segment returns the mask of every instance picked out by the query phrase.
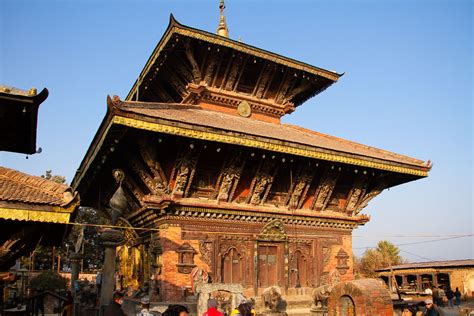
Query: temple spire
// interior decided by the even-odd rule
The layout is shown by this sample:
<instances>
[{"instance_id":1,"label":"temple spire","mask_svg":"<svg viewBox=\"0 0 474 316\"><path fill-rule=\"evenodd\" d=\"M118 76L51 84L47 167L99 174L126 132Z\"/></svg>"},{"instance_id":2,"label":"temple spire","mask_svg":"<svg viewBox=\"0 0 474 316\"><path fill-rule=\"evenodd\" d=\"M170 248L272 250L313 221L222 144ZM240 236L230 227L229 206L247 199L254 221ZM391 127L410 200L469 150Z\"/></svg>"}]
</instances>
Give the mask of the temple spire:
<instances>
[{"instance_id":1,"label":"temple spire","mask_svg":"<svg viewBox=\"0 0 474 316\"><path fill-rule=\"evenodd\" d=\"M220 21L217 30L217 34L228 38L229 36L229 34L225 19L224 12L225 7L224 0L220 0L220 6L219 4L220 14Z\"/></svg>"}]
</instances>

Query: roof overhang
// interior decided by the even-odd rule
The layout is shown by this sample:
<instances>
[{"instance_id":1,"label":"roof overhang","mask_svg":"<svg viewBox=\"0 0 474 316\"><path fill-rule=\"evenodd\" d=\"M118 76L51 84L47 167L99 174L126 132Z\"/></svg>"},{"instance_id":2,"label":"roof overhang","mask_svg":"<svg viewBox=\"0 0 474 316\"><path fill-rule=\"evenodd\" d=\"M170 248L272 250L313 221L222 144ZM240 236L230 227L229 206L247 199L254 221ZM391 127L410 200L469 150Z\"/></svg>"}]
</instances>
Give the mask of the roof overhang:
<instances>
[{"instance_id":1,"label":"roof overhang","mask_svg":"<svg viewBox=\"0 0 474 316\"><path fill-rule=\"evenodd\" d=\"M16 93L16 91L24 91L18 89L1 87L0 92L0 133L2 136L0 140L0 151L8 151L29 154L33 154L37 152L36 145L37 121L38 110L40 105L47 97L49 93L46 88L36 95L36 89L31 89L29 93Z\"/></svg>"}]
</instances>

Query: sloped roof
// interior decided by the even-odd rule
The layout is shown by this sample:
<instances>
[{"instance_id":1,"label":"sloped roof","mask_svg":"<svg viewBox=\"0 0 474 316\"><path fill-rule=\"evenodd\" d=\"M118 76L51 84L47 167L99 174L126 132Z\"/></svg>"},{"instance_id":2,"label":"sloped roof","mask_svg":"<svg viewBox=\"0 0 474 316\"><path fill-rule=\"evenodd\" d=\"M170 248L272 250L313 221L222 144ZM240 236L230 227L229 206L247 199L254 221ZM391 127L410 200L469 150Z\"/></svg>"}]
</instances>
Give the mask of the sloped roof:
<instances>
[{"instance_id":1,"label":"sloped roof","mask_svg":"<svg viewBox=\"0 0 474 316\"><path fill-rule=\"evenodd\" d=\"M0 166L0 218L7 219L65 223L69 221L70 215L79 203L79 198L78 194L73 192L69 186L39 177L30 175L11 169Z\"/></svg>"},{"instance_id":2,"label":"sloped roof","mask_svg":"<svg viewBox=\"0 0 474 316\"><path fill-rule=\"evenodd\" d=\"M39 204L45 204L53 206L63 206L69 204L74 198L71 188L66 185L55 182L41 177L29 175L18 171L0 166L0 201L21 202Z\"/></svg>"},{"instance_id":3,"label":"sloped roof","mask_svg":"<svg viewBox=\"0 0 474 316\"><path fill-rule=\"evenodd\" d=\"M467 259L463 260L456 260L442 261L420 262L396 265L391 268L395 270L410 269L416 269L433 268L437 268L460 267L465 267L467 266L474 267L474 259ZM388 268L376 270L379 271L386 271L391 270Z\"/></svg>"},{"instance_id":4,"label":"sloped roof","mask_svg":"<svg viewBox=\"0 0 474 316\"><path fill-rule=\"evenodd\" d=\"M185 123L194 128L200 126L213 129L217 132L226 133L238 133L239 137L255 139L257 137L277 141L281 144L288 147L304 147L321 153L321 159L343 162L336 156L343 156L354 158L353 164L364 165L363 161L367 162L366 166L378 168L369 164L378 161L388 164L403 165L409 169L411 168L417 171L411 174L422 175L427 175L429 168L424 161L401 155L332 136L313 131L292 125L284 124L278 124L245 118L240 116L206 110L194 105L185 105L181 104L110 101L114 116L122 116L149 122L157 122L170 125L179 123L183 128ZM351 159L346 161L351 164ZM126 122L121 122L126 126Z\"/></svg>"},{"instance_id":5,"label":"sloped roof","mask_svg":"<svg viewBox=\"0 0 474 316\"><path fill-rule=\"evenodd\" d=\"M163 57L166 63L166 57L169 52L169 46L175 46L177 37L189 39L196 41L216 45L222 48L228 49L273 63L281 67L295 71L300 71L317 77L321 79L319 85L309 85L300 92L294 105L299 106L308 99L320 93L339 79L343 74L321 68L293 59L235 40L212 33L180 24L171 14L169 24L164 34L156 46L137 79L125 99L130 101L136 93L139 86L144 82L146 77L162 66L157 67L157 60Z\"/></svg>"}]
</instances>

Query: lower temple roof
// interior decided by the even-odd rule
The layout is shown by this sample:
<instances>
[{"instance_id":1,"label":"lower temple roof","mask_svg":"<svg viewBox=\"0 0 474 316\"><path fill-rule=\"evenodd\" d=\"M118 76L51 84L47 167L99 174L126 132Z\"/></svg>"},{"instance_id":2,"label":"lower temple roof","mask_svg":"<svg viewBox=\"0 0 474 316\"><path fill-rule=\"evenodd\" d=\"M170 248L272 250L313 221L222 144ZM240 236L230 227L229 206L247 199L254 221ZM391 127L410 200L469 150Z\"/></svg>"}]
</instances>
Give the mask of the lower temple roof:
<instances>
[{"instance_id":1,"label":"lower temple roof","mask_svg":"<svg viewBox=\"0 0 474 316\"><path fill-rule=\"evenodd\" d=\"M160 103L124 102L115 97L113 101L108 97L109 117L113 123L148 130L184 136L231 143L325 160L363 166L378 169L420 176L427 176L430 169L430 165L420 160L328 135L320 133L292 125L273 123L249 119L241 116L207 110L195 105Z\"/></svg>"}]
</instances>

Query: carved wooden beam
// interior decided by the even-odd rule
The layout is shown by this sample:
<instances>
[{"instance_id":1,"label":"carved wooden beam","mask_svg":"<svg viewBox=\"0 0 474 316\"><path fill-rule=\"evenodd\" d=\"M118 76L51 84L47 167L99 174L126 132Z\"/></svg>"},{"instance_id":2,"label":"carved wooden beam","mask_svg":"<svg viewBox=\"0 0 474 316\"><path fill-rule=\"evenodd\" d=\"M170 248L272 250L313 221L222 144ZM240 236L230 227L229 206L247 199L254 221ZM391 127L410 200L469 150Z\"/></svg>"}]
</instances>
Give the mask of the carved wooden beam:
<instances>
[{"instance_id":1,"label":"carved wooden beam","mask_svg":"<svg viewBox=\"0 0 474 316\"><path fill-rule=\"evenodd\" d=\"M271 188L274 178L278 170L278 166L277 159L267 159L262 160L260 164L259 169L256 174L252 182L251 189L247 198L247 202L254 205L263 204L265 201Z\"/></svg>"},{"instance_id":2,"label":"carved wooden beam","mask_svg":"<svg viewBox=\"0 0 474 316\"><path fill-rule=\"evenodd\" d=\"M346 210L346 211L353 212L356 208L360 199L364 195L368 185L368 177L365 175L361 175L355 180L354 184L347 197Z\"/></svg>"},{"instance_id":3,"label":"carved wooden beam","mask_svg":"<svg viewBox=\"0 0 474 316\"><path fill-rule=\"evenodd\" d=\"M359 202L355 208L353 215L357 215L361 212L363 208L365 208L372 199L378 195L386 188L387 188L387 183L383 180L380 182L372 189L361 198L360 198Z\"/></svg>"},{"instance_id":4,"label":"carved wooden beam","mask_svg":"<svg viewBox=\"0 0 474 316\"><path fill-rule=\"evenodd\" d=\"M176 59L175 57L176 62L174 64L175 71L174 71L176 75L183 78L186 84L194 82L194 78L192 72L192 70L187 67L185 60L184 61L182 57L181 59L181 55L177 55Z\"/></svg>"},{"instance_id":5,"label":"carved wooden beam","mask_svg":"<svg viewBox=\"0 0 474 316\"><path fill-rule=\"evenodd\" d=\"M157 184L146 169L142 161L139 159L134 155L130 153L125 156L127 156L127 160L130 166L133 173L138 177L148 190L151 194L156 195L158 192L157 188Z\"/></svg>"},{"instance_id":6,"label":"carved wooden beam","mask_svg":"<svg viewBox=\"0 0 474 316\"><path fill-rule=\"evenodd\" d=\"M253 95L254 95L259 98L263 98L267 91L269 87L272 78L275 72L276 67L273 66L267 63L262 68L262 69L259 80L254 90Z\"/></svg>"},{"instance_id":7,"label":"carved wooden beam","mask_svg":"<svg viewBox=\"0 0 474 316\"><path fill-rule=\"evenodd\" d=\"M186 55L189 62L190 62L195 83L199 83L201 81L202 75L201 77L201 72L198 64L196 60L189 40L188 40L184 42L185 52Z\"/></svg>"},{"instance_id":8,"label":"carved wooden beam","mask_svg":"<svg viewBox=\"0 0 474 316\"><path fill-rule=\"evenodd\" d=\"M217 67L212 77L212 82L210 82L210 86L216 86L216 82L218 77L219 71L222 65L222 62L224 58L224 53L222 53L218 55L219 61L217 65ZM214 59L216 59L215 57Z\"/></svg>"},{"instance_id":9,"label":"carved wooden beam","mask_svg":"<svg viewBox=\"0 0 474 316\"><path fill-rule=\"evenodd\" d=\"M244 73L245 66L247 65L247 60L248 62L249 57L250 56L246 55L243 60L242 64L239 67L239 74L237 79L235 83L231 89L233 91L235 91L237 88L242 77Z\"/></svg>"},{"instance_id":10,"label":"carved wooden beam","mask_svg":"<svg viewBox=\"0 0 474 316\"><path fill-rule=\"evenodd\" d=\"M283 85L281 89L279 94L277 95L275 99L277 103L282 104L286 103L288 101L288 97L287 96L289 93L293 88L297 80L297 74L295 73L289 73L286 80Z\"/></svg>"},{"instance_id":11,"label":"carved wooden beam","mask_svg":"<svg viewBox=\"0 0 474 316\"><path fill-rule=\"evenodd\" d=\"M246 60L246 58L244 58L240 55L239 57L239 55L234 58L234 62L231 62L232 64L231 68L227 77L227 80L225 85L225 89L230 91L234 90L236 81L240 71L242 66Z\"/></svg>"},{"instance_id":12,"label":"carved wooden beam","mask_svg":"<svg viewBox=\"0 0 474 316\"><path fill-rule=\"evenodd\" d=\"M218 60L219 60L217 53L217 49L213 48L210 54L210 59L209 63L206 68L202 70L202 73L204 73L204 81L208 84L206 85L211 86L213 83L213 78L215 77L214 72L218 64Z\"/></svg>"},{"instance_id":13,"label":"carved wooden beam","mask_svg":"<svg viewBox=\"0 0 474 316\"><path fill-rule=\"evenodd\" d=\"M284 98L282 102L282 103L291 102L294 97L300 93L306 90L310 87L311 84L310 84L309 80L304 80L299 86L292 89L290 91Z\"/></svg>"},{"instance_id":14,"label":"carved wooden beam","mask_svg":"<svg viewBox=\"0 0 474 316\"><path fill-rule=\"evenodd\" d=\"M326 169L323 174L318 187L315 193L315 197L313 201L312 209L323 211L326 207L329 201L333 191L335 187L340 173L335 170L338 167L332 166Z\"/></svg>"},{"instance_id":15,"label":"carved wooden beam","mask_svg":"<svg viewBox=\"0 0 474 316\"><path fill-rule=\"evenodd\" d=\"M165 174L158 160L158 155L157 146L149 145L154 143L152 139L146 137L139 140L139 151L144 163L148 166L150 172L152 177L155 184L155 189L157 194L160 195L169 193L168 186L168 182L166 178Z\"/></svg>"},{"instance_id":16,"label":"carved wooden beam","mask_svg":"<svg viewBox=\"0 0 474 316\"><path fill-rule=\"evenodd\" d=\"M286 202L289 208L289 209L293 209L300 208L308 191L312 181L315 171L308 167L301 169L296 179L295 183L291 189L290 194Z\"/></svg>"},{"instance_id":17,"label":"carved wooden beam","mask_svg":"<svg viewBox=\"0 0 474 316\"><path fill-rule=\"evenodd\" d=\"M179 95L183 97L184 98L188 93L185 86L181 80L175 73L175 72L168 67L166 67L166 69L168 76L168 81L172 87L177 93Z\"/></svg>"},{"instance_id":18,"label":"carved wooden beam","mask_svg":"<svg viewBox=\"0 0 474 316\"><path fill-rule=\"evenodd\" d=\"M183 145L173 168L172 177L176 174L174 186L172 192L173 196L178 197L184 197L189 192L189 188L191 184L196 168L197 164L200 154L201 149L196 147L199 146L191 142L191 143Z\"/></svg>"},{"instance_id":19,"label":"carved wooden beam","mask_svg":"<svg viewBox=\"0 0 474 316\"><path fill-rule=\"evenodd\" d=\"M241 174L245 164L245 159L241 152L231 150L228 159L223 167L218 179L218 188L217 201L231 201L233 195L240 179Z\"/></svg>"}]
</instances>

